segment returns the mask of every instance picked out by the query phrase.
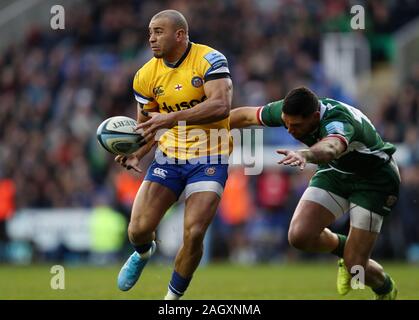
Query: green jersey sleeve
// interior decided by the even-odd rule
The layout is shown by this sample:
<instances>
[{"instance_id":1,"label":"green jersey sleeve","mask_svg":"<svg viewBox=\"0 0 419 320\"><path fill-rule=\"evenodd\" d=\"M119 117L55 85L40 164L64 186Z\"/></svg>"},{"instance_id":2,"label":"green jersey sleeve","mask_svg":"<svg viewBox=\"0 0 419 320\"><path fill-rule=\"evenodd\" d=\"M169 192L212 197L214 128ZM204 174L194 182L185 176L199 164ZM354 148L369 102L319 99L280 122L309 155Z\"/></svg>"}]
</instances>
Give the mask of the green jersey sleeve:
<instances>
[{"instance_id":1,"label":"green jersey sleeve","mask_svg":"<svg viewBox=\"0 0 419 320\"><path fill-rule=\"evenodd\" d=\"M352 124L348 121L337 119L328 121L321 122L320 127L320 131L319 138L322 139L322 138L334 136L339 138L345 143L347 147L352 141L355 133L355 129Z\"/></svg>"},{"instance_id":2,"label":"green jersey sleeve","mask_svg":"<svg viewBox=\"0 0 419 320\"><path fill-rule=\"evenodd\" d=\"M279 100L279 101L272 102L267 104L259 109L258 114L258 119L262 125L270 127L277 127L284 126L284 123L281 117L282 112L283 100Z\"/></svg>"}]
</instances>

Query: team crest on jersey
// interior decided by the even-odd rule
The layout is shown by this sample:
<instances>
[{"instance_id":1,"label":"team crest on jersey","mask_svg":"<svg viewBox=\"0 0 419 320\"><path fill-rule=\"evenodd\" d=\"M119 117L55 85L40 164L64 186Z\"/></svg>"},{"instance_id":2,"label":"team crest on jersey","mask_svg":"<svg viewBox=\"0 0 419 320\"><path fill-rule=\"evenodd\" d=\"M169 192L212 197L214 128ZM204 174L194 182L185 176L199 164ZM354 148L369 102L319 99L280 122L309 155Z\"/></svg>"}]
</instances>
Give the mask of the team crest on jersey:
<instances>
[{"instance_id":1,"label":"team crest on jersey","mask_svg":"<svg viewBox=\"0 0 419 320\"><path fill-rule=\"evenodd\" d=\"M208 176L213 176L216 172L216 171L215 167L209 167L205 169L205 174Z\"/></svg>"},{"instance_id":2,"label":"team crest on jersey","mask_svg":"<svg viewBox=\"0 0 419 320\"><path fill-rule=\"evenodd\" d=\"M386 206L388 207L392 207L396 202L398 198L395 196L392 195L388 196L388 197L386 201Z\"/></svg>"},{"instance_id":3,"label":"team crest on jersey","mask_svg":"<svg viewBox=\"0 0 419 320\"><path fill-rule=\"evenodd\" d=\"M162 85L158 86L153 89L153 94L156 96L160 96L164 95L164 90Z\"/></svg>"},{"instance_id":4,"label":"team crest on jersey","mask_svg":"<svg viewBox=\"0 0 419 320\"><path fill-rule=\"evenodd\" d=\"M194 87L198 88L202 86L203 84L203 79L198 76L196 76L192 78L191 83Z\"/></svg>"}]
</instances>

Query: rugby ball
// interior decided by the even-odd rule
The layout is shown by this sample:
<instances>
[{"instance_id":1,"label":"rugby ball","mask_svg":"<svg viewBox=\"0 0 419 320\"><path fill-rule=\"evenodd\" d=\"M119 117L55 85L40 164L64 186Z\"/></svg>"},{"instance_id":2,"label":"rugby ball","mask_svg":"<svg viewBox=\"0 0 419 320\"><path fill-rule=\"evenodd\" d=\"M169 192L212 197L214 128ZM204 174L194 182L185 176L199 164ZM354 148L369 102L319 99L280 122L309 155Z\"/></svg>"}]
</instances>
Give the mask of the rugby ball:
<instances>
[{"instance_id":1,"label":"rugby ball","mask_svg":"<svg viewBox=\"0 0 419 320\"><path fill-rule=\"evenodd\" d=\"M142 146L146 144L146 143L141 133L135 132L135 129L137 125L137 121L131 118L124 116L115 116L107 119L102 122L97 129L97 138L102 147L112 154L121 155L129 155L136 151Z\"/></svg>"}]
</instances>

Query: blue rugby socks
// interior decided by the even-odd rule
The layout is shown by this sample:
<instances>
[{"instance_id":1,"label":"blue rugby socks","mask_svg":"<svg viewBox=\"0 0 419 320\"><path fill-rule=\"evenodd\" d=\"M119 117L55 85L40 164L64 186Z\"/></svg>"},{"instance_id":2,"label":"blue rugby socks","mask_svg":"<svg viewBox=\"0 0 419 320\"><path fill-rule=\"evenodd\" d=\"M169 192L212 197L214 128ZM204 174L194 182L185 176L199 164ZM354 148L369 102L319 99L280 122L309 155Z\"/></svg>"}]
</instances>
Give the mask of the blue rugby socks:
<instances>
[{"instance_id":1,"label":"blue rugby socks","mask_svg":"<svg viewBox=\"0 0 419 320\"><path fill-rule=\"evenodd\" d=\"M188 278L185 278L180 275L175 271L173 271L171 281L169 282L168 291L164 299L167 300L179 300L181 296L183 296L184 293L189 285L190 281L191 281L192 277Z\"/></svg>"}]
</instances>

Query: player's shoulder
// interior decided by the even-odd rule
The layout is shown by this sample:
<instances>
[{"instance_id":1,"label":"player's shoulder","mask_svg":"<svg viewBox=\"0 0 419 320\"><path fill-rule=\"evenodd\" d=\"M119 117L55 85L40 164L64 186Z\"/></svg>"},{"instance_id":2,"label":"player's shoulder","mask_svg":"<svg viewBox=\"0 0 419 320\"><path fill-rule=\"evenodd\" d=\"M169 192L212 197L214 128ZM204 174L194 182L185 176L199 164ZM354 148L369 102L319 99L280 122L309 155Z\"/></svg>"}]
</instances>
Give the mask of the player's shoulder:
<instances>
[{"instance_id":1,"label":"player's shoulder","mask_svg":"<svg viewBox=\"0 0 419 320\"><path fill-rule=\"evenodd\" d=\"M140 76L142 77L146 77L144 76L148 75L152 74L152 71L156 69L158 63L158 59L154 57L153 57L137 70L134 77L135 80L139 78Z\"/></svg>"},{"instance_id":2,"label":"player's shoulder","mask_svg":"<svg viewBox=\"0 0 419 320\"><path fill-rule=\"evenodd\" d=\"M264 108L281 108L282 110L283 102L285 100L282 99L278 100L269 102L262 106Z\"/></svg>"},{"instance_id":3,"label":"player's shoulder","mask_svg":"<svg viewBox=\"0 0 419 320\"><path fill-rule=\"evenodd\" d=\"M227 60L223 53L222 53L218 50L206 45L194 43L192 43L192 47L194 50L197 56L198 57L206 61L210 64L212 65L217 62L221 60Z\"/></svg>"},{"instance_id":4,"label":"player's shoulder","mask_svg":"<svg viewBox=\"0 0 419 320\"><path fill-rule=\"evenodd\" d=\"M343 121L344 120L348 120L350 117L351 113L348 109L348 105L340 101L330 98L319 98L319 102L321 103L321 109L324 108L322 120L327 121L333 120L334 119Z\"/></svg>"},{"instance_id":5,"label":"player's shoulder","mask_svg":"<svg viewBox=\"0 0 419 320\"><path fill-rule=\"evenodd\" d=\"M205 55L211 52L219 52L220 54L222 53L218 50L207 45L196 43L192 43L192 47L198 54Z\"/></svg>"},{"instance_id":6,"label":"player's shoulder","mask_svg":"<svg viewBox=\"0 0 419 320\"><path fill-rule=\"evenodd\" d=\"M334 99L328 98L320 99L321 103L322 103L321 108L325 108L324 114L321 113L320 127L320 131L327 135L332 134L339 134L346 137L348 139L360 129L359 125L360 121L358 113L359 111L353 107L343 102Z\"/></svg>"}]
</instances>

